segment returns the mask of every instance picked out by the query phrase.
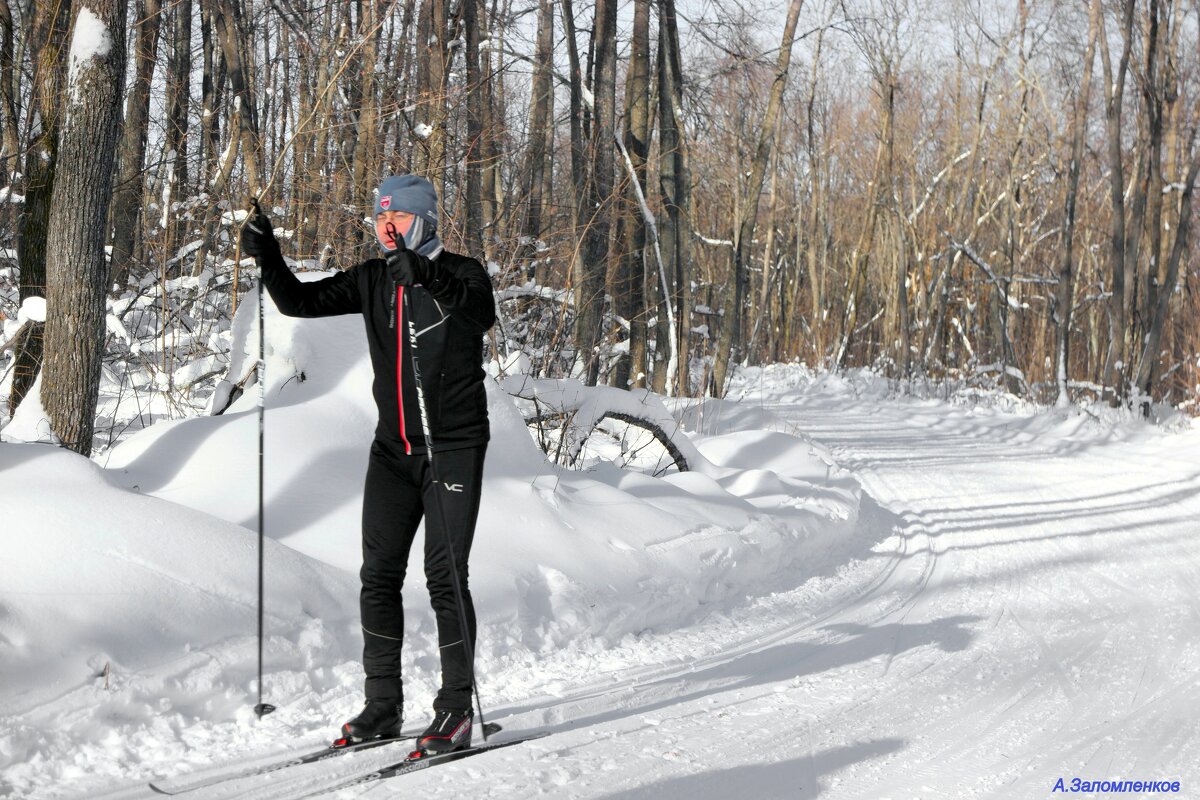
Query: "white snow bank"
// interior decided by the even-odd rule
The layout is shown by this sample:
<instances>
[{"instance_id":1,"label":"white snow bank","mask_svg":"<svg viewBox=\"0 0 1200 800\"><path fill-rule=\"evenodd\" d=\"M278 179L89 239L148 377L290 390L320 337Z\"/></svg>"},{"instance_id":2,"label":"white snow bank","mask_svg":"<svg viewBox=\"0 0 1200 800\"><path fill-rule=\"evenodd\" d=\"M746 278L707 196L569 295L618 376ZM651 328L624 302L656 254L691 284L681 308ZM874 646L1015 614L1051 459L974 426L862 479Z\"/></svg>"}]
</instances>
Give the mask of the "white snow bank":
<instances>
[{"instance_id":1,"label":"white snow bank","mask_svg":"<svg viewBox=\"0 0 1200 800\"><path fill-rule=\"evenodd\" d=\"M714 398L666 398L664 402L686 431L708 435L716 435L738 430L769 430L801 435L797 429L772 411L751 403L740 403Z\"/></svg>"},{"instance_id":2,"label":"white snow bank","mask_svg":"<svg viewBox=\"0 0 1200 800\"><path fill-rule=\"evenodd\" d=\"M786 568L802 555L787 550L813 532L832 530L854 515L856 487L842 478L838 512L820 506L802 521L759 520L766 483L771 483L780 513L794 514L806 498L825 497L827 466L811 467L808 442L779 434L780 464L790 447L800 471L781 482L746 481L743 471L708 462L703 439L683 439L703 471L657 479L605 467L581 474L551 466L535 446L512 399L488 381L492 434L473 562L488 566L475 571L472 588L482 615L533 648L549 647L569 636L617 637L654 625L671 624L706 602L756 589L770 573ZM313 557L354 573L360 566L361 491L376 414L370 391L371 371L361 319L356 315L310 320L285 318L267 303L267 534ZM223 416L159 423L115 448L107 464L120 482L248 526L255 525L257 496L257 388L251 383ZM656 397L600 388L589 394L575 382L539 385L544 398L587 410L605 391L619 395L638 413L657 405L663 424L676 424ZM248 296L235 320L230 377L250 374L257 352L256 303ZM417 579L405 587L417 631L432 626L422 583ZM712 441L717 458L733 457L747 444ZM419 545L410 564L409 575L422 574ZM801 477L819 471L822 486L808 486ZM579 606L560 614L567 597L577 598ZM610 596L603 602L581 599L587 594ZM301 280L320 279L322 274L301 274ZM666 542L692 542L688 547L667 546ZM725 569L746 577L732 581Z\"/></svg>"},{"instance_id":3,"label":"white snow bank","mask_svg":"<svg viewBox=\"0 0 1200 800\"><path fill-rule=\"evenodd\" d=\"M42 376L40 372L18 407L16 412L6 425L0 429L0 442L41 443L57 444L58 440L52 429L48 414L41 401Z\"/></svg>"},{"instance_id":4,"label":"white snow bank","mask_svg":"<svg viewBox=\"0 0 1200 800\"><path fill-rule=\"evenodd\" d=\"M472 586L482 621L504 635L480 643L481 664L509 655L514 647L538 651L581 636L610 641L651 627L677 625L707 604L765 590L774 576L803 561L808 539L840 535L856 516L858 486L844 476L835 477L806 440L772 433L772 467L746 470L755 436L685 439L704 470L655 478L603 465L585 473L563 470L548 463L531 438L512 398L487 381L492 432L474 552ZM266 534L310 556L355 574L361 564L360 533L362 484L377 414L370 393L371 371L361 319L356 315L310 320L283 318L267 303ZM255 525L257 496L257 388L251 384L223 416L159 423L114 448L106 465L121 483L248 526ZM232 376L249 372L257 350L254 303L247 298L235 320ZM419 578L404 587L411 630L432 640L433 619ZM557 399L582 407L596 397L572 382L557 385ZM408 575L422 575L421 545L414 546ZM643 412L646 398L618 392Z\"/></svg>"},{"instance_id":5,"label":"white snow bank","mask_svg":"<svg viewBox=\"0 0 1200 800\"><path fill-rule=\"evenodd\" d=\"M1076 447L1084 442L1093 445L1102 440L1113 442L1154 435L1164 430L1174 432L1200 428L1200 421L1161 404L1153 405L1149 421L1127 408L1113 409L1106 404L1078 401L1062 408L1039 404L1003 391L959 382L929 383L921 380L899 381L865 369L852 369L837 373L817 371L796 362L738 369L731 378L727 397L741 405L765 410L821 407L831 403L862 407L885 400L904 403L913 409L939 413L948 403L963 411L971 423L943 422L963 433L981 425L993 427L996 440L1014 443L1035 443L1051 437L1062 447Z\"/></svg>"},{"instance_id":6,"label":"white snow bank","mask_svg":"<svg viewBox=\"0 0 1200 800\"><path fill-rule=\"evenodd\" d=\"M179 728L203 715L249 722L254 697L257 537L250 531L181 506L114 487L98 465L68 451L43 445L3 445L0 449L4 519L0 536L0 738L0 769L30 761L65 759L58 777L70 777L82 744L106 742L112 758L137 745L136 738L118 735L123 726ZM346 637L356 626L355 580L346 574L267 541L266 607L268 690L288 692L279 682L308 683L331 660L333 632ZM18 786L21 768L5 772Z\"/></svg>"},{"instance_id":7,"label":"white snow bank","mask_svg":"<svg viewBox=\"0 0 1200 800\"><path fill-rule=\"evenodd\" d=\"M250 384L223 415L157 423L109 451L105 474L115 488L83 460L55 453L23 465L16 539L24 555L10 569L28 572L19 590L45 593L15 602L4 593L6 636L26 653L13 674L52 665L61 699L39 706L30 688L12 689L4 672L0 707L18 710L0 743L0 767L17 790L84 771L125 778L216 761L238 751L269 748L282 739L323 739L361 700L357 608L362 484L375 421L370 364L360 316L299 320L283 317L267 303L266 525L269 621L268 697L281 711L250 725L258 439L257 388ZM780 431L728 430L718 436L684 435L707 468L659 478L601 463L586 473L559 469L538 450L513 399L487 380L492 436L470 574L480 627L477 662L482 694L496 701L528 694L544 654L577 652L581 664L600 664L605 651L645 632L673 630L761 595L805 581L816 563L828 564L857 523L858 483L824 463L808 442ZM438 645L423 579L422 541L417 537L406 583L405 706L410 719L424 718L437 686ZM243 376L258 355L252 297L234 320L234 366ZM104 694L101 659L130 679ZM98 724L102 713L117 714L116 723ZM34 520L35 508L55 510Z\"/></svg>"}]
</instances>

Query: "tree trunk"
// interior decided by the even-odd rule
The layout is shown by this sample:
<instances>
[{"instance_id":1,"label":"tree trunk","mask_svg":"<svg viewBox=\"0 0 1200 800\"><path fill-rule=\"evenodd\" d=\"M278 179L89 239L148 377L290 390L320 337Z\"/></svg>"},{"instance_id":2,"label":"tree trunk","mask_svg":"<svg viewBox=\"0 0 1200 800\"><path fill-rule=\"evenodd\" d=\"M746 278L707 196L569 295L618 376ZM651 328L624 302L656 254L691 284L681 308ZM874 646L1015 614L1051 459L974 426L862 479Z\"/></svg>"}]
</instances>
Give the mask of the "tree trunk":
<instances>
[{"instance_id":1,"label":"tree trunk","mask_svg":"<svg viewBox=\"0 0 1200 800\"><path fill-rule=\"evenodd\" d=\"M481 226L482 248L476 255L487 263L496 260L501 231L501 221L504 216L504 193L502 185L501 165L503 146L507 139L504 129L504 80L498 77L503 73L493 70L493 54L502 59L504 49L503 26L498 24L493 28L489 20L486 0L479 0L477 20L480 39L492 43L480 52L481 134L480 146L481 163ZM492 19L495 19L496 7L494 2Z\"/></svg>"},{"instance_id":2,"label":"tree trunk","mask_svg":"<svg viewBox=\"0 0 1200 800\"><path fill-rule=\"evenodd\" d=\"M760 130L757 147L741 204L741 216L735 236L731 269L734 288L733 301L725 316L718 345L714 367L714 384L717 396L723 396L730 370L729 365L738 353L741 337L742 306L748 291L748 272L761 192L774 140L775 120L779 112L787 82L794 36L803 0L791 0L786 21L768 105Z\"/></svg>"},{"instance_id":3,"label":"tree trunk","mask_svg":"<svg viewBox=\"0 0 1200 800\"><path fill-rule=\"evenodd\" d=\"M49 225L47 271L49 279L48 310L42 400L54 431L65 446L85 456L90 454L105 335L105 301L108 273L104 250L125 71L125 0L83 0L79 4L73 31L71 61L60 145L61 162L55 182Z\"/></svg>"},{"instance_id":4,"label":"tree trunk","mask_svg":"<svg viewBox=\"0 0 1200 800\"><path fill-rule=\"evenodd\" d=\"M299 200L297 212L297 228L299 232L299 252L301 257L318 258L321 250L320 241L322 234L322 207L327 185L325 173L330 125L328 117L331 92L328 91L331 59L325 49L312 49L312 45L323 39L312 37L302 46L307 67L308 81L300 87L300 110L296 140L297 193ZM332 30L332 7L327 4L323 8L320 31Z\"/></svg>"},{"instance_id":5,"label":"tree trunk","mask_svg":"<svg viewBox=\"0 0 1200 800\"><path fill-rule=\"evenodd\" d=\"M173 164L167 164L176 185L186 192L192 189L189 179L187 138L189 129L190 87L192 72L192 0L179 0L174 3L172 45L169 62L166 151L166 157L173 155Z\"/></svg>"},{"instance_id":6,"label":"tree trunk","mask_svg":"<svg viewBox=\"0 0 1200 800\"><path fill-rule=\"evenodd\" d=\"M1154 312L1156 290L1164 264L1159 263L1163 240L1162 217L1164 202L1162 155L1164 143L1164 95L1163 76L1160 63L1162 49L1169 40L1169 33L1161 28L1169 22L1169 16L1160 20L1158 0L1152 0L1149 4L1145 48L1146 54L1141 85L1144 109L1147 122L1147 152L1141 204L1148 243L1149 262L1141 281L1127 271L1127 290L1132 288L1133 296L1128 307L1134 321L1130 335L1131 344L1130 359L1137 355L1136 343L1144 343ZM1141 384L1135 376L1132 380L1133 387ZM1134 366L1130 363L1130 376ZM1137 265L1135 256L1135 274Z\"/></svg>"},{"instance_id":7,"label":"tree trunk","mask_svg":"<svg viewBox=\"0 0 1200 800\"><path fill-rule=\"evenodd\" d=\"M208 190L216 176L218 160L220 156L221 124L222 89L225 81L225 64L218 45L214 41L213 9L209 0L201 0L201 29L203 61L201 89L201 106L203 111L201 118L200 162L203 170L203 180L209 183Z\"/></svg>"},{"instance_id":8,"label":"tree trunk","mask_svg":"<svg viewBox=\"0 0 1200 800\"><path fill-rule=\"evenodd\" d=\"M646 368L645 362L648 310L645 303L646 259L646 226L635 187L630 183L624 218L629 234L629 245L623 253L612 292L617 313L628 321L630 326L629 353L617 362L613 385L619 388L644 387ZM624 143L633 166L633 178L639 186L645 186L650 133L649 59L649 0L635 0L629 69L626 82Z\"/></svg>"},{"instance_id":9,"label":"tree trunk","mask_svg":"<svg viewBox=\"0 0 1200 800\"><path fill-rule=\"evenodd\" d=\"M1107 151L1109 165L1109 191L1111 207L1110 262L1112 290L1109 302L1109 338L1103 373L1103 381L1114 405L1119 403L1126 394L1120 372L1123 356L1123 344L1126 334L1125 287L1126 230L1124 188L1125 175L1122 151L1122 110L1125 84L1132 45L1132 31L1135 0L1122 0L1123 13L1121 34L1123 49L1114 75L1109 54L1107 35L1102 27L1099 37L1106 78L1104 85L1106 95Z\"/></svg>"},{"instance_id":10,"label":"tree trunk","mask_svg":"<svg viewBox=\"0 0 1200 800\"><path fill-rule=\"evenodd\" d=\"M161 0L139 0L137 5L136 42L136 62L133 85L127 97L112 207L112 225L113 231L111 265L111 277L114 284L123 285L135 245L143 200L143 169L149 121L150 87L156 62L161 18Z\"/></svg>"},{"instance_id":11,"label":"tree trunk","mask_svg":"<svg viewBox=\"0 0 1200 800\"><path fill-rule=\"evenodd\" d=\"M1083 73L1075 103L1073 118L1071 153L1068 171L1064 214L1063 245L1058 275L1058 286L1052 300L1052 314L1056 327L1056 380L1058 392L1057 406L1064 407L1069 404L1069 348L1073 308L1073 245L1077 213L1078 187L1086 134L1090 88L1101 7L1100 0L1092 0L1090 6L1088 36L1084 57Z\"/></svg>"},{"instance_id":12,"label":"tree trunk","mask_svg":"<svg viewBox=\"0 0 1200 800\"><path fill-rule=\"evenodd\" d=\"M428 126L428 133L416 133L414 171L430 180L434 185L440 198L446 202L445 181L446 102L445 92L448 54L446 38L447 21L445 0L423 0L419 17L417 37L417 102L414 114L417 125Z\"/></svg>"},{"instance_id":13,"label":"tree trunk","mask_svg":"<svg viewBox=\"0 0 1200 800\"><path fill-rule=\"evenodd\" d=\"M525 216L518 256L526 280L537 280L538 243L543 235L542 211L544 202L543 189L549 165L547 155L553 131L552 117L553 89L552 81L554 28L552 0L539 0L538 28L533 79L524 189L525 201Z\"/></svg>"},{"instance_id":14,"label":"tree trunk","mask_svg":"<svg viewBox=\"0 0 1200 800\"><path fill-rule=\"evenodd\" d=\"M763 335L767 341L766 358L770 362L773 343L774 320L772 314L772 294L770 290L773 280L775 256L775 245L778 210L778 198L779 148L775 147L770 160L770 176L765 240L761 260L761 279L759 283L757 300L751 304L754 311L754 324L747 348L748 357L753 358L759 341L758 337L765 327L766 331ZM783 114L777 116L774 136L777 142L780 138Z\"/></svg>"},{"instance_id":15,"label":"tree trunk","mask_svg":"<svg viewBox=\"0 0 1200 800\"><path fill-rule=\"evenodd\" d=\"M806 263L809 277L812 341L814 360L826 355L825 317L829 314L825 295L824 264L824 219L821 211L824 198L821 181L822 163L817 142L815 110L820 61L825 32L824 26L817 34L806 103L806 149L810 190L807 206L803 211L807 218L804 233L797 232L797 243L806 240ZM801 283L799 272L799 255L797 253L795 302L791 306L799 311L799 290ZM797 219L803 213L797 208Z\"/></svg>"},{"instance_id":16,"label":"tree trunk","mask_svg":"<svg viewBox=\"0 0 1200 800\"><path fill-rule=\"evenodd\" d=\"M1180 214L1172 250L1168 261L1166 277L1157 294L1154 314L1147 333L1145 345L1141 355L1134 383L1149 397L1152 388L1151 383L1172 296L1179 277L1180 264L1188 248L1188 240L1191 224L1193 191L1200 167L1200 151L1194 155L1185 180L1180 209Z\"/></svg>"},{"instance_id":17,"label":"tree trunk","mask_svg":"<svg viewBox=\"0 0 1200 800\"><path fill-rule=\"evenodd\" d=\"M613 163L612 142L615 108L616 0L599 0L595 6L595 20L591 42L594 55L592 74L592 120L586 146L583 139L587 115L583 109L578 53L572 55L572 110L580 115L579 137L573 150L578 149L582 172L576 170L576 228L581 234L582 242L575 250L573 267L576 315L575 338L576 353L583 370L582 378L586 385L596 385L599 375L599 352L604 314L604 294L608 263L613 185ZM573 48L574 25L570 0L565 0L563 7L569 47Z\"/></svg>"},{"instance_id":18,"label":"tree trunk","mask_svg":"<svg viewBox=\"0 0 1200 800\"><path fill-rule=\"evenodd\" d=\"M463 157L466 173L465 199L466 203L466 217L464 230L466 251L479 258L484 258L483 237L483 189L484 149L483 145L484 89L481 81L479 43L479 0L463 0L465 40L466 82L466 127L467 139Z\"/></svg>"},{"instance_id":19,"label":"tree trunk","mask_svg":"<svg viewBox=\"0 0 1200 800\"><path fill-rule=\"evenodd\" d=\"M265 189L261 145L258 121L258 110L250 73L251 67L242 57L243 52L252 52L244 47L245 38L241 9L241 0L214 0L217 4L215 18L215 30L228 70L230 85L239 106L236 115L238 123L240 144L248 191L255 196Z\"/></svg>"},{"instance_id":20,"label":"tree trunk","mask_svg":"<svg viewBox=\"0 0 1200 800\"><path fill-rule=\"evenodd\" d=\"M360 53L361 71L359 85L356 137L353 154L353 197L351 203L364 203L370 200L380 177L378 118L379 96L375 77L383 15L395 4L391 3L384 4L379 0L364 0L360 6L359 35L363 43ZM374 235L366 232L366 240L374 242Z\"/></svg>"},{"instance_id":21,"label":"tree trunk","mask_svg":"<svg viewBox=\"0 0 1200 800\"><path fill-rule=\"evenodd\" d=\"M680 45L674 0L659 0L659 19L658 89L660 141L659 177L662 203L667 215L660 234L666 282L661 275L651 282L658 286L657 323L653 388L655 392L687 394L689 387L689 360L692 295L688 274L691 262L691 187L685 133L681 120L683 106ZM671 364L666 364L667 342L671 336L676 337L678 362L675 366L676 374L671 374ZM668 306L673 304L677 310L675 331L668 328Z\"/></svg>"},{"instance_id":22,"label":"tree trunk","mask_svg":"<svg viewBox=\"0 0 1200 800\"><path fill-rule=\"evenodd\" d=\"M38 112L40 126L27 149L24 172L25 198L19 215L18 260L21 266L19 293L20 302L31 296L47 297L47 242L50 220L51 202L58 162L61 89L65 76L66 59L61 52L66 43L71 11L69 0L52 6L34 4L30 37L31 60L38 65L31 103ZM35 381L43 356L43 324L36 322L16 356L10 400L10 411L14 412Z\"/></svg>"},{"instance_id":23,"label":"tree trunk","mask_svg":"<svg viewBox=\"0 0 1200 800\"><path fill-rule=\"evenodd\" d=\"M18 118L15 80L17 68L14 57L14 24L8 0L0 0L0 186L9 186L11 174L16 171L20 149L18 138Z\"/></svg>"}]
</instances>

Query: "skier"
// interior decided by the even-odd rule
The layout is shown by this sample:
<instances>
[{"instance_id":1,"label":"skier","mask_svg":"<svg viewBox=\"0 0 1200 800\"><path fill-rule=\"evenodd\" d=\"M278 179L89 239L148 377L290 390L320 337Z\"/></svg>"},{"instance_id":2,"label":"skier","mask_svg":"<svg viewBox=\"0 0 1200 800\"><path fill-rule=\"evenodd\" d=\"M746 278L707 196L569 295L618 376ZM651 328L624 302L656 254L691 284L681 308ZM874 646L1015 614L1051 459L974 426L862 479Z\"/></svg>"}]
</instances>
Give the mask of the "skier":
<instances>
[{"instance_id":1,"label":"skier","mask_svg":"<svg viewBox=\"0 0 1200 800\"><path fill-rule=\"evenodd\" d=\"M257 206L241 233L242 251L257 260L264 284L283 315L313 317L362 313L374 372L373 394L380 415L369 454L362 513L361 623L364 639L365 707L341 728L342 744L400 735L403 712L401 665L403 618L401 591L410 550L420 520L425 519L425 574L437 625L442 670L441 687L433 703L434 720L417 741L417 750L428 755L470 747L472 730L472 666L468 661L446 544L452 542L471 654L475 644L475 614L468 586L467 564L479 507L484 460L489 430L484 382L482 335L496 322L491 279L477 260L445 250L438 236L437 197L432 183L416 175L388 176L379 187L374 207L375 233L385 257L367 260L333 276L309 283L299 281L284 262L270 222ZM417 359L437 462L438 486L432 482L416 389L406 307L410 309L418 338ZM440 501L443 513L425 513Z\"/></svg>"}]
</instances>

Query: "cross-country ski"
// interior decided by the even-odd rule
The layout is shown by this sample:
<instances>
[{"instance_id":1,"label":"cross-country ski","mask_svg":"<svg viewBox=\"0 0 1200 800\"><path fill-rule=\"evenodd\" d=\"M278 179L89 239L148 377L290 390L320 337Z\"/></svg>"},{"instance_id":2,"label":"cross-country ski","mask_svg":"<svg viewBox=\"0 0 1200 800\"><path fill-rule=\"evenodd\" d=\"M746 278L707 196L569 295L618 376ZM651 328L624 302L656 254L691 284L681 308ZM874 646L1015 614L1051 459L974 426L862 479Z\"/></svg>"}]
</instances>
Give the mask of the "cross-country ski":
<instances>
[{"instance_id":1,"label":"cross-country ski","mask_svg":"<svg viewBox=\"0 0 1200 800\"><path fill-rule=\"evenodd\" d=\"M165 795L180 795L219 784L272 773L291 767L314 763L349 754L369 750L415 738L415 736L387 738L348 744L339 747L327 746L323 748L258 766L219 772L207 777L194 777L185 776L178 779L163 779L150 782L148 787L157 793Z\"/></svg>"}]
</instances>

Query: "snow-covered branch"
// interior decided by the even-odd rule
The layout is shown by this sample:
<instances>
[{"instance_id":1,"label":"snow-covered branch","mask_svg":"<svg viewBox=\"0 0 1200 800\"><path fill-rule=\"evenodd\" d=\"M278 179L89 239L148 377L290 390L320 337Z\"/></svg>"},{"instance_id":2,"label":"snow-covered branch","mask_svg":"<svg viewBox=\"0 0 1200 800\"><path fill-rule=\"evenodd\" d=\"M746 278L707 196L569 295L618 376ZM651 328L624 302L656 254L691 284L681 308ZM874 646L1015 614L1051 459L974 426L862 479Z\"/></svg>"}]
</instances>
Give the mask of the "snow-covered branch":
<instances>
[{"instance_id":1,"label":"snow-covered branch","mask_svg":"<svg viewBox=\"0 0 1200 800\"><path fill-rule=\"evenodd\" d=\"M715 466L699 452L683 431L679 422L665 407L659 397L645 390L630 391L606 386L587 387L575 379L534 379L524 374L498 378L499 385L512 397L529 402L521 410L529 424L550 419L565 420L565 455L571 463L576 460L594 429L605 418L620 420L651 432L667 451L681 471L689 470L711 475L718 474Z\"/></svg>"}]
</instances>

